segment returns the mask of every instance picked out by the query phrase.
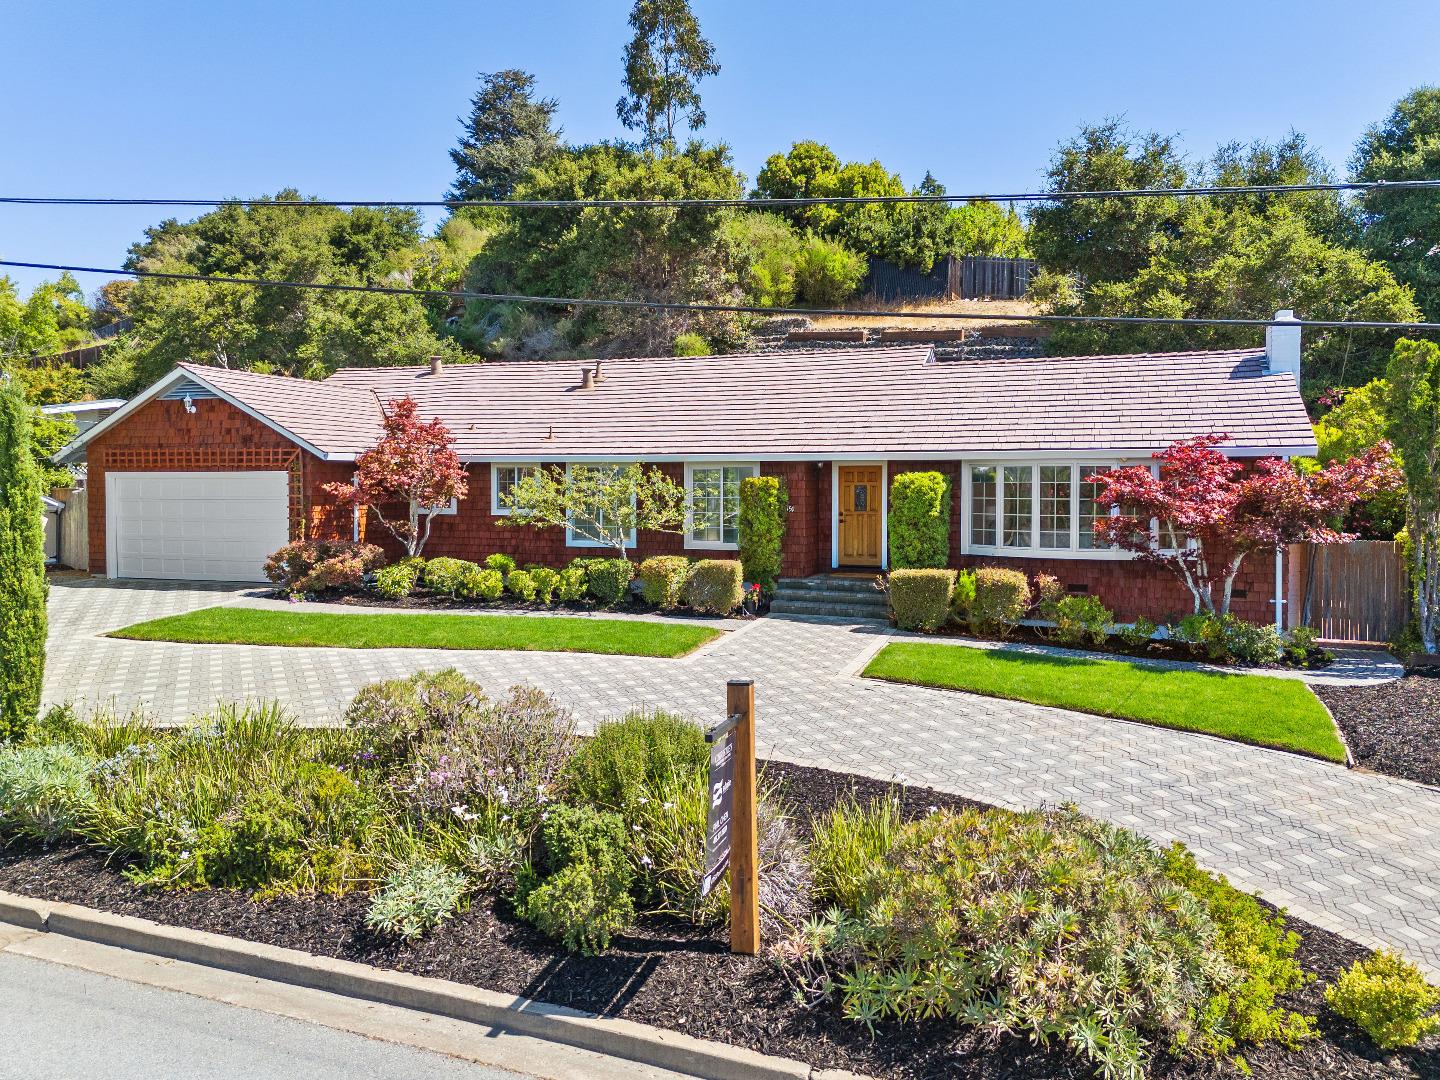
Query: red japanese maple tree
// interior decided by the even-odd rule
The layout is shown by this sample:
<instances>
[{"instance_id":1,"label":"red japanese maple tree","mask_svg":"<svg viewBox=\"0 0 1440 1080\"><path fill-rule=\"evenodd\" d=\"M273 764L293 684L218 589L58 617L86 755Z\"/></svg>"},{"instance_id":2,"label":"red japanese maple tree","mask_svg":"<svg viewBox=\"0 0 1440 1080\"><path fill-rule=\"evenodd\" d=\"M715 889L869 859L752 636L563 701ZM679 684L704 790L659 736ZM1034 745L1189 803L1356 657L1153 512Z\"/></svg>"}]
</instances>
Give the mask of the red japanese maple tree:
<instances>
[{"instance_id":1,"label":"red japanese maple tree","mask_svg":"<svg viewBox=\"0 0 1440 1080\"><path fill-rule=\"evenodd\" d=\"M1094 526L1097 540L1135 553L1139 559L1170 568L1193 596L1195 612L1228 613L1234 581L1245 556L1256 550L1274 550L1298 541L1328 545L1354 539L1336 527L1354 503L1402 483L1388 444L1383 443L1359 457L1338 461L1319 471L1307 474L1281 458L1267 457L1248 463L1230 458L1216 448L1230 439L1224 434L1212 434L1181 441L1152 456L1159 464L1158 472L1146 466L1123 467L1085 478L1098 486L1097 501L1112 508L1112 516L1098 520Z\"/></svg>"},{"instance_id":2,"label":"red japanese maple tree","mask_svg":"<svg viewBox=\"0 0 1440 1080\"><path fill-rule=\"evenodd\" d=\"M415 400L407 397L391 401L384 413L383 432L375 446L357 457L354 484L328 483L323 488L344 505L364 507L405 545L408 555L418 557L428 540L433 516L467 494L466 470L453 448L454 437L442 420L421 421ZM393 513L397 505L404 505L408 516L401 518ZM390 509L392 517L385 517L384 509Z\"/></svg>"}]
</instances>

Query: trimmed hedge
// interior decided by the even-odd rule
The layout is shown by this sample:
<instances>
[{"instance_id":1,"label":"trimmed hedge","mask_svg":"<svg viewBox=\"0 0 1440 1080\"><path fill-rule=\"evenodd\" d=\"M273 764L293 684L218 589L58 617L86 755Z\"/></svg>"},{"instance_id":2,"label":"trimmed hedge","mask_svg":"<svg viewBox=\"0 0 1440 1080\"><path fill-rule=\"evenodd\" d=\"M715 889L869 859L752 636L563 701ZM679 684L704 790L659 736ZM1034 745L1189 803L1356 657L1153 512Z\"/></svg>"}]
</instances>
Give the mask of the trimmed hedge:
<instances>
[{"instance_id":1,"label":"trimmed hedge","mask_svg":"<svg viewBox=\"0 0 1440 1080\"><path fill-rule=\"evenodd\" d=\"M44 530L41 513L42 479L33 448L31 407L8 381L0 380L0 743L21 738L38 714L43 681L47 628Z\"/></svg>"},{"instance_id":2,"label":"trimmed hedge","mask_svg":"<svg viewBox=\"0 0 1440 1080\"><path fill-rule=\"evenodd\" d=\"M1018 570L995 567L981 567L975 571L975 598L971 605L970 620L972 628L978 633L996 633L1003 637L1008 636L1025 616L1030 606L1030 586L1026 574Z\"/></svg>"},{"instance_id":3,"label":"trimmed hedge","mask_svg":"<svg viewBox=\"0 0 1440 1080\"><path fill-rule=\"evenodd\" d=\"M642 596L645 601L662 609L671 609L680 606L685 584L690 572L690 561L685 556L653 556L644 560L637 570Z\"/></svg>"},{"instance_id":4,"label":"trimmed hedge","mask_svg":"<svg viewBox=\"0 0 1440 1080\"><path fill-rule=\"evenodd\" d=\"M634 565L624 558L597 558L593 559L574 560L571 566L583 566L588 592L600 605L609 606L621 602L626 596L635 571Z\"/></svg>"},{"instance_id":5,"label":"trimmed hedge","mask_svg":"<svg viewBox=\"0 0 1440 1080\"><path fill-rule=\"evenodd\" d=\"M504 592L505 580L500 570L484 568L472 563L467 563L461 574L457 589L457 595L466 599L475 599L491 602L499 599Z\"/></svg>"},{"instance_id":6,"label":"trimmed hedge","mask_svg":"<svg viewBox=\"0 0 1440 1080\"><path fill-rule=\"evenodd\" d=\"M949 479L939 472L902 472L895 476L891 485L888 527L891 566L898 569L927 568L944 568L948 562L951 504L951 487Z\"/></svg>"},{"instance_id":7,"label":"trimmed hedge","mask_svg":"<svg viewBox=\"0 0 1440 1080\"><path fill-rule=\"evenodd\" d=\"M684 591L685 602L698 612L713 614L727 614L741 606L743 599L743 569L739 560L708 559L695 562Z\"/></svg>"},{"instance_id":8,"label":"trimmed hedge","mask_svg":"<svg viewBox=\"0 0 1440 1080\"><path fill-rule=\"evenodd\" d=\"M739 538L739 555L746 580L760 584L767 595L773 592L781 570L783 541L789 504L788 486L783 478L771 476L745 477L740 483Z\"/></svg>"},{"instance_id":9,"label":"trimmed hedge","mask_svg":"<svg viewBox=\"0 0 1440 1080\"><path fill-rule=\"evenodd\" d=\"M891 572L888 582L890 605L895 615L897 625L902 629L932 632L943 628L949 620L950 603L957 572L949 569L898 569Z\"/></svg>"}]
</instances>

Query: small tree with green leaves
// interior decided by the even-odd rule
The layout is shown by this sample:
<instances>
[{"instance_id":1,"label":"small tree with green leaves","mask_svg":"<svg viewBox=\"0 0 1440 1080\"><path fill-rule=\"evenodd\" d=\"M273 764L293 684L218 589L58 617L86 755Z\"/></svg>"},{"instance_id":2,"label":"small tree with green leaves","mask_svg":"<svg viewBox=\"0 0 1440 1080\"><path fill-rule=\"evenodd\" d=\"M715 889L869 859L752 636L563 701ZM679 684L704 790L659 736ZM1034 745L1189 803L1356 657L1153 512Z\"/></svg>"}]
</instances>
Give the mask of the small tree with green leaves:
<instances>
[{"instance_id":1,"label":"small tree with green leaves","mask_svg":"<svg viewBox=\"0 0 1440 1080\"><path fill-rule=\"evenodd\" d=\"M507 526L535 526L543 528L566 528L574 538L615 551L617 557L629 561L628 549L637 530L682 534L686 525L686 490L659 470L632 463L623 465L574 463L568 468L553 466L529 472L499 498L510 514L499 522Z\"/></svg>"},{"instance_id":2,"label":"small tree with green leaves","mask_svg":"<svg viewBox=\"0 0 1440 1080\"><path fill-rule=\"evenodd\" d=\"M1387 369L1388 392L1385 400L1386 434L1402 462L1408 497L1407 526L1412 547L1416 613L1424 652L1435 654L1440 636L1440 347L1431 342L1402 339L1397 344Z\"/></svg>"},{"instance_id":3,"label":"small tree with green leaves","mask_svg":"<svg viewBox=\"0 0 1440 1080\"><path fill-rule=\"evenodd\" d=\"M32 409L10 380L0 379L0 743L21 738L38 713L42 689L47 628L44 535L41 505L41 476L32 445Z\"/></svg>"}]
</instances>

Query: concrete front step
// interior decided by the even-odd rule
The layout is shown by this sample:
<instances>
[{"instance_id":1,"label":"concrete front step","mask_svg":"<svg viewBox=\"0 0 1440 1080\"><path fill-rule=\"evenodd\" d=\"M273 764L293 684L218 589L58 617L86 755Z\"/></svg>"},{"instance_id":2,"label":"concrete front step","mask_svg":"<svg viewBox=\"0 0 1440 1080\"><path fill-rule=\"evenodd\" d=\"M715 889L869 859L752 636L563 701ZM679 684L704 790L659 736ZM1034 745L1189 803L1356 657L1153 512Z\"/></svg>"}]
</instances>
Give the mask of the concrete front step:
<instances>
[{"instance_id":1,"label":"concrete front step","mask_svg":"<svg viewBox=\"0 0 1440 1080\"><path fill-rule=\"evenodd\" d=\"M887 610L882 607L878 608L868 605L845 604L830 602L810 602L795 600L782 600L778 598L771 603L770 613L777 615L806 615L856 619L862 621L887 621Z\"/></svg>"},{"instance_id":2,"label":"concrete front step","mask_svg":"<svg viewBox=\"0 0 1440 1080\"><path fill-rule=\"evenodd\" d=\"M794 590L836 592L855 594L881 595L874 587L874 577L858 577L831 575L817 575L806 578L781 578L777 583L777 590Z\"/></svg>"},{"instance_id":3,"label":"concrete front step","mask_svg":"<svg viewBox=\"0 0 1440 1080\"><path fill-rule=\"evenodd\" d=\"M822 589L798 589L790 586L780 585L774 596L774 601L817 602L836 603L853 606L864 606L877 608L882 612L888 610L885 594L871 589L868 594L859 592Z\"/></svg>"}]
</instances>

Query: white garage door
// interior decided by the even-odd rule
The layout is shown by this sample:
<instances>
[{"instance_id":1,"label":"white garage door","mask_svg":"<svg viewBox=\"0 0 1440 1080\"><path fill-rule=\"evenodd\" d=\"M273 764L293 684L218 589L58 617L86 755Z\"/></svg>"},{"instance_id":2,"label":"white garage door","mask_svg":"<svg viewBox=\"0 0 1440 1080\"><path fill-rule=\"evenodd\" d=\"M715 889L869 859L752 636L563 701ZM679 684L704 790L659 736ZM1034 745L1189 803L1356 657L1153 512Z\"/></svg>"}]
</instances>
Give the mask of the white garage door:
<instances>
[{"instance_id":1,"label":"white garage door","mask_svg":"<svg viewBox=\"0 0 1440 1080\"><path fill-rule=\"evenodd\" d=\"M193 580L264 581L262 569L266 557L289 541L289 473L282 471L250 472L113 472L106 475L106 505L108 570L111 577L162 578Z\"/></svg>"}]
</instances>

